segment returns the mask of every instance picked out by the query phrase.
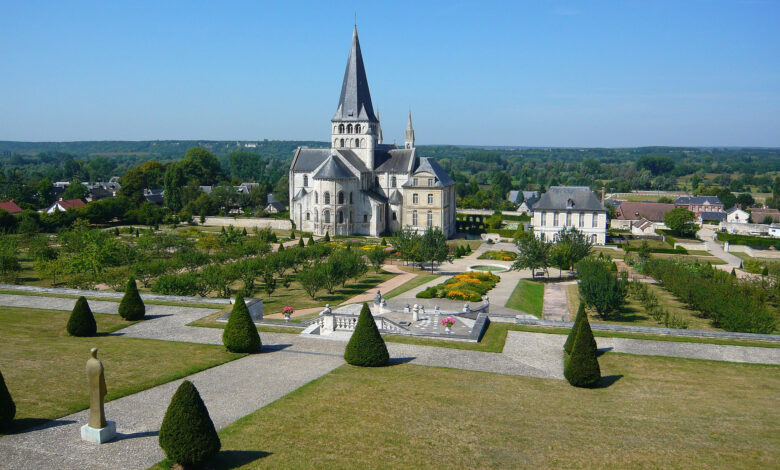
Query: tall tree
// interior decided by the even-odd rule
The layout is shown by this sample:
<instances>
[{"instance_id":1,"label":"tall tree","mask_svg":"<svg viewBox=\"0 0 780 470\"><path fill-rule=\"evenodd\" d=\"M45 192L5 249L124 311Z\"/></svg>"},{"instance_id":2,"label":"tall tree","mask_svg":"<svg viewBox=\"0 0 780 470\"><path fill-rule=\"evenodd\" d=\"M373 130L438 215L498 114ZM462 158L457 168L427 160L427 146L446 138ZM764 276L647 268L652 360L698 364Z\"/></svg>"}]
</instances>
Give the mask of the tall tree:
<instances>
[{"instance_id":1,"label":"tall tree","mask_svg":"<svg viewBox=\"0 0 780 470\"><path fill-rule=\"evenodd\" d=\"M552 244L541 239L542 238L532 235L520 239L517 243L519 254L511 269L515 270L530 269L532 273L532 278L535 278L535 274L537 269L547 270L551 262L551 256Z\"/></svg>"}]
</instances>

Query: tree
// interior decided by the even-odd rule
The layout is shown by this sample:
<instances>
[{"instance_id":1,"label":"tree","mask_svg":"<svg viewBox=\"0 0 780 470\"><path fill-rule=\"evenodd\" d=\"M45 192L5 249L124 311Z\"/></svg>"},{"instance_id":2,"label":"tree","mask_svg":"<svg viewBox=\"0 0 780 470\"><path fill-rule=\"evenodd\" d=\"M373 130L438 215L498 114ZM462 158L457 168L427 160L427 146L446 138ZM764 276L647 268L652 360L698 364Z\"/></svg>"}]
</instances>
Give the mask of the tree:
<instances>
[{"instance_id":1,"label":"tree","mask_svg":"<svg viewBox=\"0 0 780 470\"><path fill-rule=\"evenodd\" d=\"M366 256L371 264L374 268L377 274L388 257L387 251L381 246L379 247L375 247L367 251Z\"/></svg>"},{"instance_id":2,"label":"tree","mask_svg":"<svg viewBox=\"0 0 780 470\"><path fill-rule=\"evenodd\" d=\"M580 324L583 320L587 322L587 311L586 313L584 302L580 302L580 303L575 319L574 323L571 329L563 348L565 353L570 356L576 337L576 332L579 331ZM591 336L593 341L592 346L595 350L596 346L595 339Z\"/></svg>"},{"instance_id":3,"label":"tree","mask_svg":"<svg viewBox=\"0 0 780 470\"><path fill-rule=\"evenodd\" d=\"M221 447L221 443L208 411L197 389L189 380L184 380L173 396L165 414L159 433L159 445L164 451L168 459L186 468L200 465L217 455Z\"/></svg>"},{"instance_id":4,"label":"tree","mask_svg":"<svg viewBox=\"0 0 780 470\"><path fill-rule=\"evenodd\" d=\"M128 280L124 295L120 303L118 310L119 315L126 320L130 321L143 320L145 313L145 306L138 291L135 278L131 276Z\"/></svg>"},{"instance_id":5,"label":"tree","mask_svg":"<svg viewBox=\"0 0 780 470\"><path fill-rule=\"evenodd\" d=\"M388 365L389 360L389 354L385 343L380 334L373 317L367 304L364 303L355 328L346 348L344 357L346 362L352 365L364 367L376 367Z\"/></svg>"},{"instance_id":6,"label":"tree","mask_svg":"<svg viewBox=\"0 0 780 470\"><path fill-rule=\"evenodd\" d=\"M326 233L324 237L324 242L326 242L326 243L331 241L328 230Z\"/></svg>"},{"instance_id":7,"label":"tree","mask_svg":"<svg viewBox=\"0 0 780 470\"><path fill-rule=\"evenodd\" d=\"M640 263L646 263L650 259L651 255L651 251L647 240L643 240L637 252Z\"/></svg>"},{"instance_id":8,"label":"tree","mask_svg":"<svg viewBox=\"0 0 780 470\"><path fill-rule=\"evenodd\" d=\"M82 184L77 180L70 181L70 183L60 197L64 200L82 199L83 201L88 196L89 192L86 186Z\"/></svg>"},{"instance_id":9,"label":"tree","mask_svg":"<svg viewBox=\"0 0 780 470\"><path fill-rule=\"evenodd\" d=\"M325 276L324 272L323 263L319 262L315 262L309 269L305 269L296 274L296 280L300 283L302 287L312 299L316 299L317 292L324 287Z\"/></svg>"},{"instance_id":10,"label":"tree","mask_svg":"<svg viewBox=\"0 0 780 470\"><path fill-rule=\"evenodd\" d=\"M546 271L550 265L552 244L545 241L531 234L532 235L521 239L517 242L519 253L517 258L510 269L515 270L530 269L532 273L532 278L535 278L536 269L543 269Z\"/></svg>"},{"instance_id":11,"label":"tree","mask_svg":"<svg viewBox=\"0 0 780 470\"><path fill-rule=\"evenodd\" d=\"M431 271L433 272L434 263L440 263L447 260L450 256L447 244L447 236L437 227L434 228L428 227L420 238L418 249L416 252L417 259L414 261L425 262L429 262Z\"/></svg>"},{"instance_id":12,"label":"tree","mask_svg":"<svg viewBox=\"0 0 780 470\"><path fill-rule=\"evenodd\" d=\"M261 351L262 343L258 331L252 320L242 294L239 293L236 297L235 302L222 337L223 343L229 351L239 353L253 353Z\"/></svg>"},{"instance_id":13,"label":"tree","mask_svg":"<svg viewBox=\"0 0 780 470\"><path fill-rule=\"evenodd\" d=\"M575 337L570 356L564 362L564 376L571 385L578 387L593 387L599 383L601 376L600 369L597 358L597 350L587 316L583 316L578 329L575 333Z\"/></svg>"},{"instance_id":14,"label":"tree","mask_svg":"<svg viewBox=\"0 0 780 470\"><path fill-rule=\"evenodd\" d=\"M765 215L761 223L763 224L770 225L774 223L774 218L770 215Z\"/></svg>"},{"instance_id":15,"label":"tree","mask_svg":"<svg viewBox=\"0 0 780 470\"><path fill-rule=\"evenodd\" d=\"M558 235L555 243L551 250L551 262L561 270L571 270L576 263L588 256L592 250L592 243L585 234L572 227L569 228L564 228Z\"/></svg>"},{"instance_id":16,"label":"tree","mask_svg":"<svg viewBox=\"0 0 780 470\"><path fill-rule=\"evenodd\" d=\"M697 229L695 222L696 217L694 213L687 209L681 207L673 209L665 214L664 218L664 222L667 227L679 236L691 236L695 234Z\"/></svg>"},{"instance_id":17,"label":"tree","mask_svg":"<svg viewBox=\"0 0 780 470\"><path fill-rule=\"evenodd\" d=\"M300 237L298 240L298 247L303 248L305 245L303 238L304 237Z\"/></svg>"},{"instance_id":18,"label":"tree","mask_svg":"<svg viewBox=\"0 0 780 470\"><path fill-rule=\"evenodd\" d=\"M5 383L2 373L0 371L0 431L9 430L13 421L14 415L15 417L16 408L15 404Z\"/></svg>"},{"instance_id":19,"label":"tree","mask_svg":"<svg viewBox=\"0 0 780 470\"><path fill-rule=\"evenodd\" d=\"M78 337L88 337L95 336L97 332L97 325L93 314L85 297L81 296L77 301L72 311L66 327L68 334Z\"/></svg>"},{"instance_id":20,"label":"tree","mask_svg":"<svg viewBox=\"0 0 780 470\"><path fill-rule=\"evenodd\" d=\"M578 288L582 302L587 306L595 309L599 315L603 318L616 311L624 304L627 293L625 282L617 278L608 268L604 262L598 260L586 259L577 264L579 279Z\"/></svg>"}]
</instances>

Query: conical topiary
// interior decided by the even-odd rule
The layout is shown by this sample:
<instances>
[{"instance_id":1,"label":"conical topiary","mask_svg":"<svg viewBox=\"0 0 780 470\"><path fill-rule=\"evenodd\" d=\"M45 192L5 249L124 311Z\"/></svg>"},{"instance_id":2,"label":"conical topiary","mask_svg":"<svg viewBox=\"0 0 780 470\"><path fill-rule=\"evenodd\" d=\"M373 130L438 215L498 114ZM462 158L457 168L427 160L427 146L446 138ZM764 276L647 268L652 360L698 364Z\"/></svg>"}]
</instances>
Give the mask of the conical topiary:
<instances>
[{"instance_id":1,"label":"conical topiary","mask_svg":"<svg viewBox=\"0 0 780 470\"><path fill-rule=\"evenodd\" d=\"M221 443L208 411L195 386L189 381L185 380L179 387L173 396L168 407L159 431L159 445L164 451L168 459L184 467L198 466L212 458L218 453L221 447Z\"/></svg>"},{"instance_id":2,"label":"conical topiary","mask_svg":"<svg viewBox=\"0 0 780 470\"><path fill-rule=\"evenodd\" d=\"M81 296L77 301L72 311L66 327L67 331L71 336L84 337L94 336L97 332L97 327L95 319L85 297Z\"/></svg>"},{"instance_id":3,"label":"conical topiary","mask_svg":"<svg viewBox=\"0 0 780 470\"><path fill-rule=\"evenodd\" d=\"M329 233L327 230L326 233L324 237L324 241L326 242L330 242L331 241L330 238Z\"/></svg>"},{"instance_id":4,"label":"conical topiary","mask_svg":"<svg viewBox=\"0 0 780 470\"><path fill-rule=\"evenodd\" d=\"M307 246L312 246L314 243L313 235L310 235L307 241Z\"/></svg>"},{"instance_id":5,"label":"conical topiary","mask_svg":"<svg viewBox=\"0 0 780 470\"><path fill-rule=\"evenodd\" d=\"M283 243L279 243L278 250L276 251L283 251L285 249Z\"/></svg>"},{"instance_id":6,"label":"conical topiary","mask_svg":"<svg viewBox=\"0 0 780 470\"><path fill-rule=\"evenodd\" d=\"M16 410L15 404L5 383L1 371L0 373L0 430L5 430L10 429Z\"/></svg>"},{"instance_id":7,"label":"conical topiary","mask_svg":"<svg viewBox=\"0 0 780 470\"><path fill-rule=\"evenodd\" d=\"M235 303L231 312L225 329L222 336L223 343L229 351L240 353L252 353L260 351L262 344L258 331L252 320L242 294L239 293L236 297Z\"/></svg>"},{"instance_id":8,"label":"conical topiary","mask_svg":"<svg viewBox=\"0 0 780 470\"><path fill-rule=\"evenodd\" d=\"M119 315L126 320L130 321L134 321L143 319L145 315L145 306L138 291L135 278L131 276L128 280L124 295L120 303L118 310Z\"/></svg>"},{"instance_id":9,"label":"conical topiary","mask_svg":"<svg viewBox=\"0 0 780 470\"><path fill-rule=\"evenodd\" d=\"M601 377L599 364L597 358L597 351L591 328L586 316L584 316L578 327L570 356L564 362L564 376L571 385L578 387L593 387L598 383Z\"/></svg>"},{"instance_id":10,"label":"conical topiary","mask_svg":"<svg viewBox=\"0 0 780 470\"><path fill-rule=\"evenodd\" d=\"M296 231L292 230L290 235L290 239L293 240L297 237L295 237L295 232Z\"/></svg>"},{"instance_id":11,"label":"conical topiary","mask_svg":"<svg viewBox=\"0 0 780 470\"><path fill-rule=\"evenodd\" d=\"M305 246L304 241L302 237L300 237L298 242L298 246L300 247L304 247Z\"/></svg>"},{"instance_id":12,"label":"conical topiary","mask_svg":"<svg viewBox=\"0 0 780 470\"><path fill-rule=\"evenodd\" d=\"M563 348L566 354L570 355L573 347L576 336L576 332L578 331L579 325L583 320L588 322L587 315L584 305L584 302L580 302L580 303L575 319L574 323L571 329ZM596 347L595 340L591 334L592 346L595 350Z\"/></svg>"},{"instance_id":13,"label":"conical topiary","mask_svg":"<svg viewBox=\"0 0 780 470\"><path fill-rule=\"evenodd\" d=\"M356 326L346 348L344 357L346 362L353 365L367 367L377 367L387 365L389 361L389 354L384 341L379 332L369 308L367 304L364 303Z\"/></svg>"}]
</instances>

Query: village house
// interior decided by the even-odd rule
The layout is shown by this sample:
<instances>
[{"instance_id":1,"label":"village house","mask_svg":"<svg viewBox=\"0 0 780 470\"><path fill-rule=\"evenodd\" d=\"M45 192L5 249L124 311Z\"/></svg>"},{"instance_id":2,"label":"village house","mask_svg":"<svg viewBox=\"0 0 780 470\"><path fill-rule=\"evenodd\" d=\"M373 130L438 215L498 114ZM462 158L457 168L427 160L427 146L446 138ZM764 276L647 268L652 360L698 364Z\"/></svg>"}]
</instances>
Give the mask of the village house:
<instances>
[{"instance_id":1,"label":"village house","mask_svg":"<svg viewBox=\"0 0 780 470\"><path fill-rule=\"evenodd\" d=\"M535 235L546 241L554 241L559 232L567 228L575 228L586 235L594 245L604 245L606 241L607 223L607 210L594 192L587 187L569 186L552 186L544 193L534 205L532 221L533 230Z\"/></svg>"},{"instance_id":2,"label":"village house","mask_svg":"<svg viewBox=\"0 0 780 470\"><path fill-rule=\"evenodd\" d=\"M71 209L75 209L86 206L86 203L80 199L67 200L60 199L57 201L48 208L43 211L49 214L56 212L64 212Z\"/></svg>"},{"instance_id":3,"label":"village house","mask_svg":"<svg viewBox=\"0 0 780 470\"><path fill-rule=\"evenodd\" d=\"M4 210L11 214L18 214L22 212L23 210L12 200L10 200L6 202L0 202L0 210Z\"/></svg>"},{"instance_id":4,"label":"village house","mask_svg":"<svg viewBox=\"0 0 780 470\"><path fill-rule=\"evenodd\" d=\"M688 209L698 217L701 212L724 212L724 205L717 196L680 196L674 202L674 206Z\"/></svg>"},{"instance_id":5,"label":"village house","mask_svg":"<svg viewBox=\"0 0 780 470\"><path fill-rule=\"evenodd\" d=\"M736 206L726 211L726 221L730 223L748 223L751 216L751 214L737 206Z\"/></svg>"},{"instance_id":6,"label":"village house","mask_svg":"<svg viewBox=\"0 0 780 470\"><path fill-rule=\"evenodd\" d=\"M771 217L771 223L780 222L780 212L776 209L751 209L751 217L754 223L761 224L768 222Z\"/></svg>"},{"instance_id":7,"label":"village house","mask_svg":"<svg viewBox=\"0 0 780 470\"><path fill-rule=\"evenodd\" d=\"M630 230L633 232L634 225L639 224L643 219L649 221L654 225L653 232L658 229L665 229L664 220L665 214L675 208L674 204L651 202L622 202L616 209L615 218L610 221L610 227L615 229ZM647 231L647 227L643 227L642 231Z\"/></svg>"}]
</instances>

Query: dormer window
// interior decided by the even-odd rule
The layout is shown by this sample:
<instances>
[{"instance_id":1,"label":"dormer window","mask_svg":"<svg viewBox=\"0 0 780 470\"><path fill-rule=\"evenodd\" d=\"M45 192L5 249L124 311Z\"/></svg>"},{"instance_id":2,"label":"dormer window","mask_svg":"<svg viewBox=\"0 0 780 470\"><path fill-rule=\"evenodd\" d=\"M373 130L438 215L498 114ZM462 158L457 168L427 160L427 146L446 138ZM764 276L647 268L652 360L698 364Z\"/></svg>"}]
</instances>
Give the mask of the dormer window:
<instances>
[{"instance_id":1,"label":"dormer window","mask_svg":"<svg viewBox=\"0 0 780 470\"><path fill-rule=\"evenodd\" d=\"M574 207L575 206L574 202L570 197L567 201L567 209L570 209Z\"/></svg>"},{"instance_id":2,"label":"dormer window","mask_svg":"<svg viewBox=\"0 0 780 470\"><path fill-rule=\"evenodd\" d=\"M433 186L434 180L433 178L428 178L428 186Z\"/></svg>"},{"instance_id":3,"label":"dormer window","mask_svg":"<svg viewBox=\"0 0 780 470\"><path fill-rule=\"evenodd\" d=\"M418 184L418 178L413 178L413 186L417 186Z\"/></svg>"}]
</instances>

